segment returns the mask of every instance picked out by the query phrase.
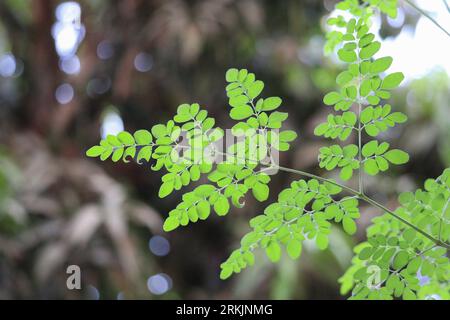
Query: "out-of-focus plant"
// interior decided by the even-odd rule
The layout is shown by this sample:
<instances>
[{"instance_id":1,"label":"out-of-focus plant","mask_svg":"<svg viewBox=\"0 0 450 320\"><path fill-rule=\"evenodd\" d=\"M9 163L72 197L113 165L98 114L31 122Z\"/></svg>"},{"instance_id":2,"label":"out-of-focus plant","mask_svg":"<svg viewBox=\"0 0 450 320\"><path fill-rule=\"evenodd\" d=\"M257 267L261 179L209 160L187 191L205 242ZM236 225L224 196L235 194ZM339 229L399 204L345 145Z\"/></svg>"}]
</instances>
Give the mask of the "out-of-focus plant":
<instances>
[{"instance_id":1,"label":"out-of-focus plant","mask_svg":"<svg viewBox=\"0 0 450 320\"><path fill-rule=\"evenodd\" d=\"M145 281L148 277L148 270L157 270L157 265L151 256L141 256L139 247L144 246L147 252L147 243L143 243L129 231L143 229L158 235L162 225L158 212L138 201L129 199L125 188L105 174L100 168L84 160L71 160L58 157L49 152L42 140L33 135L21 135L13 138L15 147L13 151L2 151L0 159L0 267L2 271L0 297L5 298L32 298L40 293L43 297L92 298L89 288L102 286L102 298L115 298L120 291L126 297L141 297L149 294ZM82 272L82 290L69 292L66 287L66 267L72 264L80 265ZM31 268L27 263L32 262Z\"/></svg>"}]
</instances>

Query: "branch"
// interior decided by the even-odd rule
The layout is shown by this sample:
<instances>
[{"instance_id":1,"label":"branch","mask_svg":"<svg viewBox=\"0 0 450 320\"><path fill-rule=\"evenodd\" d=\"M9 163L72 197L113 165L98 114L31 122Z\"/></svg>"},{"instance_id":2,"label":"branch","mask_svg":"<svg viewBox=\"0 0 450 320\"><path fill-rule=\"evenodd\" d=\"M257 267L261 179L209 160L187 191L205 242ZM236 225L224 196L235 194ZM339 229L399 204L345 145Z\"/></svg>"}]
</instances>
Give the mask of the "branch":
<instances>
[{"instance_id":1,"label":"branch","mask_svg":"<svg viewBox=\"0 0 450 320\"><path fill-rule=\"evenodd\" d=\"M448 0L443 0L444 3L448 12L450 13L450 6L448 2L446 1Z\"/></svg>"},{"instance_id":2,"label":"branch","mask_svg":"<svg viewBox=\"0 0 450 320\"><path fill-rule=\"evenodd\" d=\"M448 250L450 249L450 244L445 243L439 239L434 238L433 236L422 230L397 214L391 210L367 196L364 193L330 179L325 178L315 175L311 173L299 170L281 166L272 164L267 165L267 169L276 169L287 172L292 173L311 178L316 179L320 181L332 184L341 188L349 193L355 195L359 199L379 208L410 227L430 240L437 245L444 247ZM215 149L214 153L224 156L233 156L226 152L221 152Z\"/></svg>"},{"instance_id":3,"label":"branch","mask_svg":"<svg viewBox=\"0 0 450 320\"><path fill-rule=\"evenodd\" d=\"M421 14L427 18L431 21L448 36L450 37L450 32L448 31L443 27L430 15L425 11L419 7L410 0L403 0L407 3ZM445 0L444 1L448 9L448 5Z\"/></svg>"},{"instance_id":4,"label":"branch","mask_svg":"<svg viewBox=\"0 0 450 320\"><path fill-rule=\"evenodd\" d=\"M360 199L380 209L389 214L403 223L407 225L433 242L437 245L450 249L450 245L443 242L439 239L434 238L433 236L422 230L408 221L401 217L397 214L391 210L362 193L361 193L354 189L341 184L332 180L325 178L306 172L298 170L280 166L273 166L282 171L289 172L312 178L335 185L340 187L350 193L356 196Z\"/></svg>"}]
</instances>

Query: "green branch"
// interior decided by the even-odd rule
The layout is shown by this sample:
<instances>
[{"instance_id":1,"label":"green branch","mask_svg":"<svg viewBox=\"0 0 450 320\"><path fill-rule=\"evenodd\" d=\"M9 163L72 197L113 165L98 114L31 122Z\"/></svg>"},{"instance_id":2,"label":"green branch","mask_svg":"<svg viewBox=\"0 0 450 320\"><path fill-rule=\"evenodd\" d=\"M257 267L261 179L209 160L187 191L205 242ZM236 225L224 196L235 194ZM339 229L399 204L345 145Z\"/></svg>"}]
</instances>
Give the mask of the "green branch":
<instances>
[{"instance_id":1,"label":"green branch","mask_svg":"<svg viewBox=\"0 0 450 320\"><path fill-rule=\"evenodd\" d=\"M411 223L394 212L364 194L361 193L354 189L329 179L325 178L306 172L299 170L294 169L280 166L273 166L282 171L293 173L315 179L335 185L340 187L350 193L356 196L360 199L382 210L412 228L416 231L435 243L437 245L450 249L450 245L443 242L439 239L434 238L434 237Z\"/></svg>"},{"instance_id":2,"label":"green branch","mask_svg":"<svg viewBox=\"0 0 450 320\"><path fill-rule=\"evenodd\" d=\"M421 14L427 18L432 22L448 36L450 37L450 32L448 31L437 22L432 16L422 9L415 4L410 0L403 0L407 3ZM448 5L444 0L446 7Z\"/></svg>"}]
</instances>

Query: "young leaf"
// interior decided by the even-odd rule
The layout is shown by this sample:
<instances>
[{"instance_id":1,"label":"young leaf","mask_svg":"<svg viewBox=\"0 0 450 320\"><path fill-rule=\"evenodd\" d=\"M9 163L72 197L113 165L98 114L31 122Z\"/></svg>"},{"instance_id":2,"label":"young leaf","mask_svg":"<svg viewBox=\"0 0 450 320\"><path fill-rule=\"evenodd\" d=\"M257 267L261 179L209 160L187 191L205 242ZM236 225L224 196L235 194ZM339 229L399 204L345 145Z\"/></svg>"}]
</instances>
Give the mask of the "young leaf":
<instances>
[{"instance_id":1,"label":"young leaf","mask_svg":"<svg viewBox=\"0 0 450 320\"><path fill-rule=\"evenodd\" d=\"M385 71L391 66L393 61L392 57L382 57L384 58L380 58L372 62L371 67L370 69L371 73L377 74Z\"/></svg>"},{"instance_id":2,"label":"young leaf","mask_svg":"<svg viewBox=\"0 0 450 320\"><path fill-rule=\"evenodd\" d=\"M390 74L383 79L381 87L383 89L394 89L399 86L402 81L403 81L404 77L403 73L399 72L394 73Z\"/></svg>"},{"instance_id":3,"label":"young leaf","mask_svg":"<svg viewBox=\"0 0 450 320\"><path fill-rule=\"evenodd\" d=\"M253 186L252 191L252 192L254 196L258 201L262 202L266 200L268 200L267 199L269 195L269 187L265 184L258 182Z\"/></svg>"},{"instance_id":4,"label":"young leaf","mask_svg":"<svg viewBox=\"0 0 450 320\"><path fill-rule=\"evenodd\" d=\"M273 240L272 239L266 249L266 253L270 261L275 263L279 261L281 257L281 250L280 246L277 241Z\"/></svg>"},{"instance_id":5,"label":"young leaf","mask_svg":"<svg viewBox=\"0 0 450 320\"><path fill-rule=\"evenodd\" d=\"M387 160L393 164L399 165L407 163L409 160L409 155L405 152L401 150L397 149L393 149L385 153L384 156Z\"/></svg>"},{"instance_id":6,"label":"young leaf","mask_svg":"<svg viewBox=\"0 0 450 320\"><path fill-rule=\"evenodd\" d=\"M270 111L276 109L280 106L282 102L281 98L277 97L270 97L266 99L265 99L263 103L262 111Z\"/></svg>"},{"instance_id":7,"label":"young leaf","mask_svg":"<svg viewBox=\"0 0 450 320\"><path fill-rule=\"evenodd\" d=\"M353 219L346 217L344 217L342 223L343 221L343 225L344 231L350 235L352 235L356 232L357 228L355 221Z\"/></svg>"},{"instance_id":8,"label":"young leaf","mask_svg":"<svg viewBox=\"0 0 450 320\"><path fill-rule=\"evenodd\" d=\"M94 146L87 150L86 155L89 157L97 157L101 155L104 151L104 147L100 146Z\"/></svg>"},{"instance_id":9,"label":"young leaf","mask_svg":"<svg viewBox=\"0 0 450 320\"><path fill-rule=\"evenodd\" d=\"M169 180L171 181L164 182L161 186L159 190L159 194L158 194L160 198L163 198L170 194L173 191L174 187L174 182L173 180Z\"/></svg>"},{"instance_id":10,"label":"young leaf","mask_svg":"<svg viewBox=\"0 0 450 320\"><path fill-rule=\"evenodd\" d=\"M257 80L249 87L248 92L248 96L252 99L256 98L262 91L264 87L264 83L262 81L258 80Z\"/></svg>"},{"instance_id":11,"label":"young leaf","mask_svg":"<svg viewBox=\"0 0 450 320\"><path fill-rule=\"evenodd\" d=\"M242 106L236 107L231 110L230 113L230 117L235 120L241 120L245 119L249 117L253 114L253 109L248 105L244 105Z\"/></svg>"},{"instance_id":12,"label":"young leaf","mask_svg":"<svg viewBox=\"0 0 450 320\"><path fill-rule=\"evenodd\" d=\"M175 229L179 226L179 219L174 216L169 216L165 221L163 226L163 230L166 232L169 232Z\"/></svg>"},{"instance_id":13,"label":"young leaf","mask_svg":"<svg viewBox=\"0 0 450 320\"><path fill-rule=\"evenodd\" d=\"M149 131L145 130L139 130L135 132L134 135L135 140L138 145L146 145L151 143L152 141L152 136Z\"/></svg>"},{"instance_id":14,"label":"young leaf","mask_svg":"<svg viewBox=\"0 0 450 320\"><path fill-rule=\"evenodd\" d=\"M230 206L228 201L226 197L222 195L220 195L216 202L214 204L214 209L217 214L217 215L222 216L226 215L228 213Z\"/></svg>"},{"instance_id":15,"label":"young leaf","mask_svg":"<svg viewBox=\"0 0 450 320\"><path fill-rule=\"evenodd\" d=\"M286 250L290 258L291 257L293 259L297 259L300 257L302 249L302 243L300 240L294 239L292 239L287 243Z\"/></svg>"},{"instance_id":16,"label":"young leaf","mask_svg":"<svg viewBox=\"0 0 450 320\"><path fill-rule=\"evenodd\" d=\"M333 105L342 100L342 96L337 92L331 92L324 96L323 102L327 105Z\"/></svg>"},{"instance_id":17,"label":"young leaf","mask_svg":"<svg viewBox=\"0 0 450 320\"><path fill-rule=\"evenodd\" d=\"M229 82L234 82L238 80L238 73L239 73L237 69L233 68L231 69L229 69L226 73L226 81Z\"/></svg>"}]
</instances>

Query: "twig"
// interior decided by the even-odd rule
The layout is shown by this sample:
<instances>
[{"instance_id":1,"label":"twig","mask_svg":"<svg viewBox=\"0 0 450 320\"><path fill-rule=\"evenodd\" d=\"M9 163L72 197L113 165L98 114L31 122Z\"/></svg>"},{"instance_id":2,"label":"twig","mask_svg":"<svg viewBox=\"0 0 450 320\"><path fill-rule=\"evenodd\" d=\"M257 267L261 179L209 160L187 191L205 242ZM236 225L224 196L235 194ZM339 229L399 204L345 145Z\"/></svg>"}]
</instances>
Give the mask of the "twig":
<instances>
[{"instance_id":1,"label":"twig","mask_svg":"<svg viewBox=\"0 0 450 320\"><path fill-rule=\"evenodd\" d=\"M416 10L431 21L448 36L450 37L450 32L448 31L437 22L432 16L422 9L415 4L410 0L403 0ZM445 4L446 4L447 8L449 8L447 2L444 0Z\"/></svg>"}]
</instances>

